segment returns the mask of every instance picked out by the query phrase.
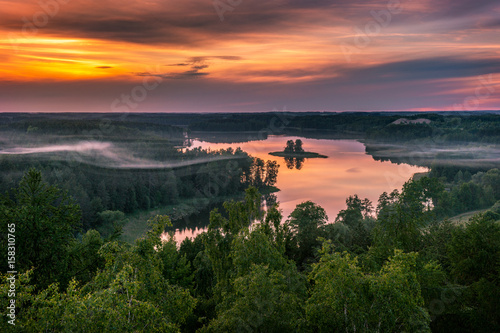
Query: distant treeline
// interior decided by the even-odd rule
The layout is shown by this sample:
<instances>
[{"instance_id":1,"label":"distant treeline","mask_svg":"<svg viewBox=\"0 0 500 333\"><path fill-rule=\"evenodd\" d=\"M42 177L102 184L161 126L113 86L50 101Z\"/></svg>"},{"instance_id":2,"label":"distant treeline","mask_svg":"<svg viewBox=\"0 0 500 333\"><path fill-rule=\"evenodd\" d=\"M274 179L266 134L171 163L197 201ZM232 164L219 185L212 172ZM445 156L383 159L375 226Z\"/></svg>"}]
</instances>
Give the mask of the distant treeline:
<instances>
[{"instance_id":1,"label":"distant treeline","mask_svg":"<svg viewBox=\"0 0 500 333\"><path fill-rule=\"evenodd\" d=\"M385 115L381 113L349 113L327 114L277 114L270 113L266 114L239 114L217 115L204 115L199 122L189 126L190 129L200 131L263 131L268 134L280 134L289 132L317 130L340 134L345 133L356 135L361 139L368 139L382 141L392 141L397 140L401 141L422 140L437 140L445 142L461 142L472 141L477 142L500 143L500 115L492 114L466 115L445 115L424 113L410 116L398 115ZM413 123L417 119L425 119L431 122ZM407 119L408 122L397 122L402 119Z\"/></svg>"},{"instance_id":2,"label":"distant treeline","mask_svg":"<svg viewBox=\"0 0 500 333\"><path fill-rule=\"evenodd\" d=\"M16 117L6 120L4 118L0 125L0 132L14 133L19 134L26 134L34 136L53 135L61 135L82 136L88 139L111 139L118 137L123 140L128 137L132 138L136 138L142 133L155 134L164 138L177 139L184 139L184 129L180 127L164 124L124 121L127 119L110 119L106 118L98 119L62 119L55 115L53 117L45 118L36 118L32 119L21 117Z\"/></svg>"},{"instance_id":3,"label":"distant treeline","mask_svg":"<svg viewBox=\"0 0 500 333\"><path fill-rule=\"evenodd\" d=\"M296 135L313 131L319 131L332 135L347 135L362 139L385 141L395 141L429 140L443 142L464 142L469 141L491 143L500 143L500 115L489 113L434 113L354 112L336 113L302 112L298 113L286 112L270 112L268 113L196 114L138 114L134 113L126 114L4 114L0 115L0 130L18 130L30 133L69 134L77 134L101 131L107 133L136 135L141 131L161 133L172 138L181 137L185 131L240 132L260 132L263 139L268 135L288 133ZM420 123L416 120L426 120Z\"/></svg>"}]
</instances>

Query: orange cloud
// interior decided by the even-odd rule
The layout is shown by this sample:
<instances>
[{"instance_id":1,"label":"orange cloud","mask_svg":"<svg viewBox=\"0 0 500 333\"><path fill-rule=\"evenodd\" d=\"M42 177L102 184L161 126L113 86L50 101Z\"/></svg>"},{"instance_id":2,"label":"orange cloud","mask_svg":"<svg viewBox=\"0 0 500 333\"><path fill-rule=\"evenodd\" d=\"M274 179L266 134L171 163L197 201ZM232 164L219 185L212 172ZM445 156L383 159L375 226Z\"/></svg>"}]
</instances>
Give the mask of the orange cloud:
<instances>
[{"instance_id":1,"label":"orange cloud","mask_svg":"<svg viewBox=\"0 0 500 333\"><path fill-rule=\"evenodd\" d=\"M441 108L450 105L466 91L475 76L500 72L492 63L500 54L500 47L497 38L500 27L498 1L486 0L475 2L465 0L439 2L401 0L401 10L385 17L389 3L372 0L358 3L346 0L318 1L283 0L278 2L246 1L224 13L223 22L210 1L200 0L181 2L172 0L132 1L125 3L115 0L43 0L23 4L13 0L2 0L0 4L3 9L0 31L3 36L0 40L0 86L16 82L35 87L37 82L85 82L92 80L100 82L112 101L119 82L140 82L150 67L158 68L154 74L168 80L175 80L177 87L169 87L169 91L177 91L176 96L159 95L150 107L156 110L169 110L177 108L192 110L200 105L210 109L240 107L271 109L288 104L290 108L340 110ZM30 96L31 87L22 91L25 97L16 104L11 94L0 97L0 102L9 100L9 107L30 110L40 102ZM58 91L71 97L64 101L79 100L67 87ZM497 98L493 96L482 104L494 108ZM352 51L348 63L343 45L348 45ZM182 99L194 94L199 97L196 106L192 98ZM89 100L82 91L81 100ZM164 103L166 96L170 96L169 104Z\"/></svg>"}]
</instances>

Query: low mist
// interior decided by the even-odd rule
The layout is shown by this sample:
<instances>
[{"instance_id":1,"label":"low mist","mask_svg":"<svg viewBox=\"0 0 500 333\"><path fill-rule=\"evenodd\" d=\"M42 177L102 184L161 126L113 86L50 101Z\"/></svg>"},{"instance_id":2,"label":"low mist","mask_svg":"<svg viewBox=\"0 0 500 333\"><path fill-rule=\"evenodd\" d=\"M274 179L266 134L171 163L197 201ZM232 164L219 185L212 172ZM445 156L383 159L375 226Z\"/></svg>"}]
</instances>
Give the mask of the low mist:
<instances>
[{"instance_id":1,"label":"low mist","mask_svg":"<svg viewBox=\"0 0 500 333\"><path fill-rule=\"evenodd\" d=\"M38 158L42 156L46 158L69 161L73 161L105 168L136 169L168 169L206 163L208 162L242 158L239 156L219 156L191 159L187 161L157 161L136 156L138 153L126 147L120 147L110 142L88 141L82 141L77 143L67 144L59 144L47 145L36 147L21 147L21 146L0 150L0 155L36 155Z\"/></svg>"}]
</instances>

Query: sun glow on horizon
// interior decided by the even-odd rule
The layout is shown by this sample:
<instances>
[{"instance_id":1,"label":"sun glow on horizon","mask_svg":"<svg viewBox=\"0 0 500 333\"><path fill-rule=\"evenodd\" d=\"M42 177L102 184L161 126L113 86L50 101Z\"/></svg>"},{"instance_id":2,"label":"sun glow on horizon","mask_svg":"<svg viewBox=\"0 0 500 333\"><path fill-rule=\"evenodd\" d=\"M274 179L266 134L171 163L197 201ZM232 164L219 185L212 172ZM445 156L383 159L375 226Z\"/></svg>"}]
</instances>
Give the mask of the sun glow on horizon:
<instances>
[{"instance_id":1,"label":"sun glow on horizon","mask_svg":"<svg viewBox=\"0 0 500 333\"><path fill-rule=\"evenodd\" d=\"M95 111L106 109L122 83L139 84L145 75L162 77L161 92L152 93L137 111L201 110L251 111L287 107L298 110L318 109L333 110L402 110L447 108L474 93L474 78L481 75L500 74L498 59L500 45L496 39L500 28L494 19L500 5L491 1L471 13L465 8L453 7L456 15L448 14L449 6L428 1L401 5L402 9L389 15L387 4L372 0L362 3L318 3L299 4L285 0L282 6L250 0L227 13L222 21L210 4L199 0L184 5L170 0L150 3L134 0L125 7L116 0L92 3L73 1L49 10L44 3L22 4L9 0L2 0L5 10L0 28L3 36L0 40L1 109L18 105L15 110L65 109L94 99ZM68 98L39 101L40 92L35 92L42 81L48 85L63 82L77 83L91 80L103 99L98 101L96 92L57 87L59 95ZM480 104L487 108L500 107L500 87ZM23 85L20 91L12 83ZM34 91L33 98L25 94ZM494 78L495 87L500 79Z\"/></svg>"}]
</instances>

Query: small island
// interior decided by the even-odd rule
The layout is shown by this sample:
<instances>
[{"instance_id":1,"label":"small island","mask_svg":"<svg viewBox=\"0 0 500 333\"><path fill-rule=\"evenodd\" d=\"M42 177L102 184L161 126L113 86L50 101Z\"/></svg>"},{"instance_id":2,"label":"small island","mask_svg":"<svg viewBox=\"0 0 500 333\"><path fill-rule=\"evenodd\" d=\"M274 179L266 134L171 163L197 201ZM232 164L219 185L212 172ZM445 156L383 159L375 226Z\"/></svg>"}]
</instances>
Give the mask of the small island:
<instances>
[{"instance_id":1,"label":"small island","mask_svg":"<svg viewBox=\"0 0 500 333\"><path fill-rule=\"evenodd\" d=\"M298 139L294 142L293 140L288 140L286 146L283 151L269 153L270 155L275 156L289 158L327 158L327 156L314 152L308 152L303 150L302 144L303 146L302 140Z\"/></svg>"}]
</instances>

